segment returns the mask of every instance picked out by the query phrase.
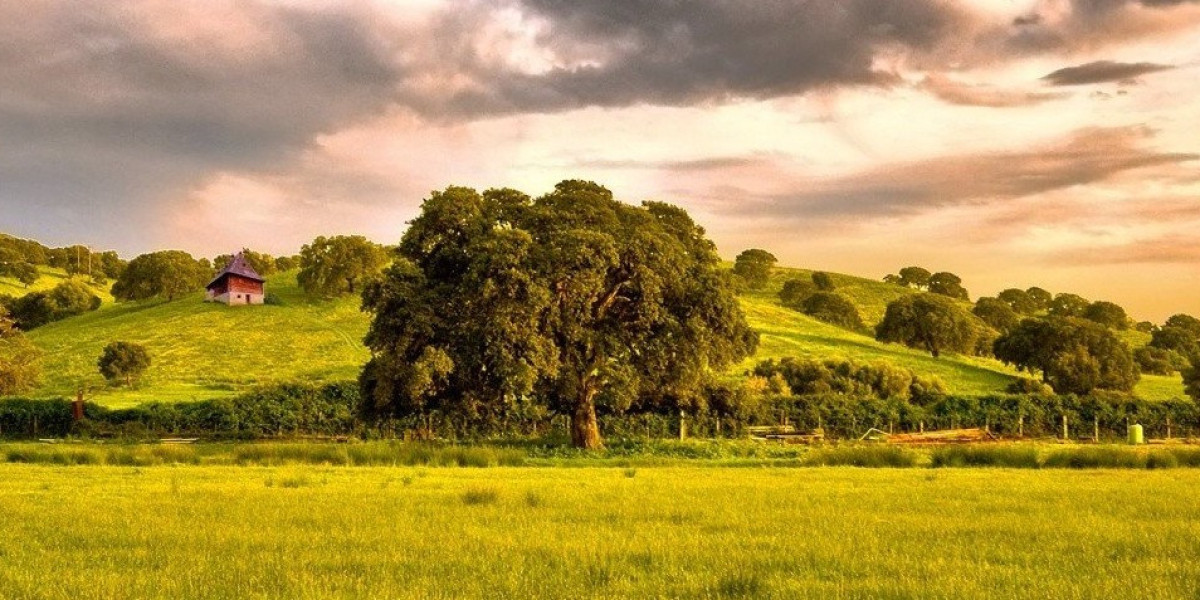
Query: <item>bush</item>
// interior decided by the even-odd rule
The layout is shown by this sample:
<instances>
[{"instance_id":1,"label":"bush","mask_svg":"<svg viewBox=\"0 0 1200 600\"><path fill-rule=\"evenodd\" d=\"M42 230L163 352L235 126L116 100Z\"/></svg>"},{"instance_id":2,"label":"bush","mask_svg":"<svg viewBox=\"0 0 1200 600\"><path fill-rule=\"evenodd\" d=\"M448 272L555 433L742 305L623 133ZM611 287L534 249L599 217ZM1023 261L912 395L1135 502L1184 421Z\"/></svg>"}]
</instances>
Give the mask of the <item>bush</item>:
<instances>
[{"instance_id":1,"label":"bush","mask_svg":"<svg viewBox=\"0 0 1200 600\"><path fill-rule=\"evenodd\" d=\"M812 294L804 300L801 306L804 313L812 317L827 323L850 330L859 330L863 328L863 323L856 307L851 301L836 293L823 291Z\"/></svg>"},{"instance_id":2,"label":"bush","mask_svg":"<svg viewBox=\"0 0 1200 600\"><path fill-rule=\"evenodd\" d=\"M936 468L945 467L970 467L979 466L1036 469L1040 467L1037 449L1030 447L1003 445L992 445L988 446L945 446L934 449L931 455L932 466Z\"/></svg>"},{"instance_id":3,"label":"bush","mask_svg":"<svg viewBox=\"0 0 1200 600\"><path fill-rule=\"evenodd\" d=\"M915 463L915 455L897 446L865 445L854 445L815 450L806 457L803 464L811 466L843 466L866 467L912 467Z\"/></svg>"},{"instance_id":4,"label":"bush","mask_svg":"<svg viewBox=\"0 0 1200 600\"><path fill-rule=\"evenodd\" d=\"M1098 448L1079 448L1059 450L1053 452L1045 459L1044 466L1050 468L1090 469L1103 468L1117 468L1136 469L1145 468L1147 464L1146 457L1134 450L1130 449L1110 447L1100 447Z\"/></svg>"}]
</instances>

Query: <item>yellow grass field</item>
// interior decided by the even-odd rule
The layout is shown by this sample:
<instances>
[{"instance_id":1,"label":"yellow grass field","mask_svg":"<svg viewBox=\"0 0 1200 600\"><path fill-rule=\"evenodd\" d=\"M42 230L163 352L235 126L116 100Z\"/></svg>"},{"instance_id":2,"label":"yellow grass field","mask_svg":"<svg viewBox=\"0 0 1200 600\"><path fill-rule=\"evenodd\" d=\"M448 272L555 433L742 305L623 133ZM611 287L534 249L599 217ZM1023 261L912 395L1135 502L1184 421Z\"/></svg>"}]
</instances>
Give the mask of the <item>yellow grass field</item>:
<instances>
[{"instance_id":1,"label":"yellow grass field","mask_svg":"<svg viewBox=\"0 0 1200 600\"><path fill-rule=\"evenodd\" d=\"M971 469L742 468L502 468L153 466L149 467L2 465L0 471L0 586L6 599L127 598L549 598L705 597L804 598L1194 598L1200 590L1199 470L1102 471Z\"/></svg>"}]
</instances>

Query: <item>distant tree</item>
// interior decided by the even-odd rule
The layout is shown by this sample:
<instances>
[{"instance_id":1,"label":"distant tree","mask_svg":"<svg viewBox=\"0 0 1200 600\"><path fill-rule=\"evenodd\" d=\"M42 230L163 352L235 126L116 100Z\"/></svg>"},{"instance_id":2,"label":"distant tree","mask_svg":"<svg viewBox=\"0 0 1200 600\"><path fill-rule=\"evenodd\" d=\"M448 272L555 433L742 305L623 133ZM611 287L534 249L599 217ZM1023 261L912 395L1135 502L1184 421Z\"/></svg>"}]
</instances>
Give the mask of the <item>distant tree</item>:
<instances>
[{"instance_id":1,"label":"distant tree","mask_svg":"<svg viewBox=\"0 0 1200 600\"><path fill-rule=\"evenodd\" d=\"M1007 332L1016 326L1020 321L1020 317L1010 304L1002 299L990 297L980 297L971 311L992 328L1001 333Z\"/></svg>"},{"instance_id":2,"label":"distant tree","mask_svg":"<svg viewBox=\"0 0 1200 600\"><path fill-rule=\"evenodd\" d=\"M1028 297L1033 303L1034 312L1039 311L1047 310L1053 298L1052 294L1045 289L1035 286L1027 289L1026 293Z\"/></svg>"},{"instance_id":3,"label":"distant tree","mask_svg":"<svg viewBox=\"0 0 1200 600\"><path fill-rule=\"evenodd\" d=\"M817 291L817 287L812 281L800 278L796 278L785 281L778 297L783 305L795 308L799 308L803 301Z\"/></svg>"},{"instance_id":4,"label":"distant tree","mask_svg":"<svg viewBox=\"0 0 1200 600\"><path fill-rule=\"evenodd\" d=\"M1135 361L1138 365L1141 372L1159 375L1167 375L1185 370L1189 365L1187 359L1174 351L1148 346L1136 348L1133 352Z\"/></svg>"},{"instance_id":5,"label":"distant tree","mask_svg":"<svg viewBox=\"0 0 1200 600\"><path fill-rule=\"evenodd\" d=\"M113 296L119 300L139 300L162 297L170 301L180 296L201 289L213 273L203 265L186 252L169 250L144 254L135 258L128 264L114 284L112 290Z\"/></svg>"},{"instance_id":6,"label":"distant tree","mask_svg":"<svg viewBox=\"0 0 1200 600\"><path fill-rule=\"evenodd\" d=\"M101 374L110 382L122 381L128 386L132 386L136 380L141 377L151 364L151 360L148 350L142 345L127 342L117 341L107 345L97 363Z\"/></svg>"},{"instance_id":7,"label":"distant tree","mask_svg":"<svg viewBox=\"0 0 1200 600\"><path fill-rule=\"evenodd\" d=\"M1038 304L1030 295L1027 291L1015 288L1010 288L1002 291L998 294L997 298L1007 304L1016 314L1023 315L1031 315L1039 310Z\"/></svg>"},{"instance_id":8,"label":"distant tree","mask_svg":"<svg viewBox=\"0 0 1200 600\"><path fill-rule=\"evenodd\" d=\"M26 288L37 282L40 277L40 273L36 266L27 262L21 262L13 266L10 273Z\"/></svg>"},{"instance_id":9,"label":"distant tree","mask_svg":"<svg viewBox=\"0 0 1200 600\"><path fill-rule=\"evenodd\" d=\"M1182 371L1182 377L1185 388L1185 393L1195 401L1200 402L1200 357L1192 357L1191 361L1191 365Z\"/></svg>"},{"instance_id":10,"label":"distant tree","mask_svg":"<svg viewBox=\"0 0 1200 600\"><path fill-rule=\"evenodd\" d=\"M850 330L859 330L863 328L863 324L856 306L848 299L836 293L822 291L813 293L802 302L802 311L806 314L821 321Z\"/></svg>"},{"instance_id":11,"label":"distant tree","mask_svg":"<svg viewBox=\"0 0 1200 600\"><path fill-rule=\"evenodd\" d=\"M93 264L92 251L88 247L81 245L74 245L64 249L65 263L62 268L69 274L90 274L93 268L99 269L100 265L98 260L94 266Z\"/></svg>"},{"instance_id":12,"label":"distant tree","mask_svg":"<svg viewBox=\"0 0 1200 600\"><path fill-rule=\"evenodd\" d=\"M1165 321L1163 327L1174 327L1186 331L1195 339L1200 339L1200 319L1187 314L1180 313L1172 316Z\"/></svg>"},{"instance_id":13,"label":"distant tree","mask_svg":"<svg viewBox=\"0 0 1200 600\"><path fill-rule=\"evenodd\" d=\"M900 276L896 274L888 274L883 277L882 281L889 284L898 285L903 285L903 283Z\"/></svg>"},{"instance_id":14,"label":"distant tree","mask_svg":"<svg viewBox=\"0 0 1200 600\"><path fill-rule=\"evenodd\" d=\"M1114 303L1106 301L1097 301L1088 305L1082 316L1087 319L1113 329L1120 330L1125 330L1129 328L1129 318L1124 308Z\"/></svg>"},{"instance_id":15,"label":"distant tree","mask_svg":"<svg viewBox=\"0 0 1200 600\"><path fill-rule=\"evenodd\" d=\"M243 249L242 252L244 258L257 273L262 277L266 277L277 272L276 259L269 254L257 252L249 249ZM225 266L221 264L221 269Z\"/></svg>"},{"instance_id":16,"label":"distant tree","mask_svg":"<svg viewBox=\"0 0 1200 600\"><path fill-rule=\"evenodd\" d=\"M596 410L618 412L634 405L678 410L699 400L698 392L718 373L752 353L758 339L746 322L712 242L682 209L653 201L636 207L617 201L608 190L592 182L563 181L550 193L534 200L515 190L489 190L481 194L469 188L451 187L428 198L402 238L395 262L363 291L363 305L373 316L365 342L373 353L360 378L367 416L420 414L433 409L470 419L501 418L519 398L569 417L572 444L584 448L602 447Z\"/></svg>"},{"instance_id":17,"label":"distant tree","mask_svg":"<svg viewBox=\"0 0 1200 600\"><path fill-rule=\"evenodd\" d=\"M299 256L280 256L275 259L275 264L277 272L287 272L298 268L300 259Z\"/></svg>"},{"instance_id":18,"label":"distant tree","mask_svg":"<svg viewBox=\"0 0 1200 600\"><path fill-rule=\"evenodd\" d=\"M761 289L768 283L772 268L779 262L774 255L762 249L749 249L742 252L736 257L733 269L734 273L742 278L750 289Z\"/></svg>"},{"instance_id":19,"label":"distant tree","mask_svg":"<svg viewBox=\"0 0 1200 600\"><path fill-rule=\"evenodd\" d=\"M900 269L899 274L899 283L904 286L920 289L925 289L929 286L931 277L931 272L919 266L911 266Z\"/></svg>"},{"instance_id":20,"label":"distant tree","mask_svg":"<svg viewBox=\"0 0 1200 600\"><path fill-rule=\"evenodd\" d=\"M330 297L359 293L365 281L379 274L388 259L383 247L357 235L349 236L319 237L301 249L298 281L308 295Z\"/></svg>"},{"instance_id":21,"label":"distant tree","mask_svg":"<svg viewBox=\"0 0 1200 600\"><path fill-rule=\"evenodd\" d=\"M924 349L937 358L943 350L973 355L977 350L977 341L987 328L983 322L957 304L953 299L935 294L916 294L901 297L888 304L883 319L876 327L876 339L885 342L902 343L910 347Z\"/></svg>"},{"instance_id":22,"label":"distant tree","mask_svg":"<svg viewBox=\"0 0 1200 600\"><path fill-rule=\"evenodd\" d=\"M1153 323L1149 321L1141 321L1136 324L1134 328L1138 331L1144 333L1152 333L1159 327Z\"/></svg>"},{"instance_id":23,"label":"distant tree","mask_svg":"<svg viewBox=\"0 0 1200 600\"><path fill-rule=\"evenodd\" d=\"M1165 326L1152 332L1152 337L1149 346L1175 352L1183 356L1190 357L1200 355L1200 340L1193 333L1184 327L1172 326Z\"/></svg>"},{"instance_id":24,"label":"distant tree","mask_svg":"<svg viewBox=\"0 0 1200 600\"><path fill-rule=\"evenodd\" d=\"M77 315L99 309L102 300L81 282L75 279L68 279L58 285L50 291L49 296L55 307L55 320Z\"/></svg>"},{"instance_id":25,"label":"distant tree","mask_svg":"<svg viewBox=\"0 0 1200 600\"><path fill-rule=\"evenodd\" d=\"M934 293L961 300L969 301L969 296L968 292L961 284L962 280L957 275L947 272L941 272L931 275L929 280L928 291Z\"/></svg>"},{"instance_id":26,"label":"distant tree","mask_svg":"<svg viewBox=\"0 0 1200 600\"><path fill-rule=\"evenodd\" d=\"M1082 317L1090 304L1088 300L1078 295L1070 293L1059 293L1053 298L1048 307L1048 312L1051 316L1060 317Z\"/></svg>"},{"instance_id":27,"label":"distant tree","mask_svg":"<svg viewBox=\"0 0 1200 600\"><path fill-rule=\"evenodd\" d=\"M0 396L20 394L32 388L36 385L41 373L41 353L17 328L5 309L0 306Z\"/></svg>"},{"instance_id":28,"label":"distant tree","mask_svg":"<svg viewBox=\"0 0 1200 600\"><path fill-rule=\"evenodd\" d=\"M28 331L42 326L55 320L59 308L47 292L33 292L9 302L8 310L17 327L23 331Z\"/></svg>"},{"instance_id":29,"label":"distant tree","mask_svg":"<svg viewBox=\"0 0 1200 600\"><path fill-rule=\"evenodd\" d=\"M828 292L835 290L836 286L831 275L826 272L818 271L812 273L811 278L813 283L818 290Z\"/></svg>"},{"instance_id":30,"label":"distant tree","mask_svg":"<svg viewBox=\"0 0 1200 600\"><path fill-rule=\"evenodd\" d=\"M97 264L93 270L93 276L100 272L108 279L117 279L126 265L126 261L122 260L115 251L105 251L95 256Z\"/></svg>"},{"instance_id":31,"label":"distant tree","mask_svg":"<svg viewBox=\"0 0 1200 600\"><path fill-rule=\"evenodd\" d=\"M996 357L1006 363L1031 372L1041 372L1043 381L1051 385L1060 394L1086 394L1096 389L1129 392L1140 377L1130 348L1110 330L1096 323L1084 319L1069 318L1025 319L1014 329L996 340L994 348Z\"/></svg>"}]
</instances>

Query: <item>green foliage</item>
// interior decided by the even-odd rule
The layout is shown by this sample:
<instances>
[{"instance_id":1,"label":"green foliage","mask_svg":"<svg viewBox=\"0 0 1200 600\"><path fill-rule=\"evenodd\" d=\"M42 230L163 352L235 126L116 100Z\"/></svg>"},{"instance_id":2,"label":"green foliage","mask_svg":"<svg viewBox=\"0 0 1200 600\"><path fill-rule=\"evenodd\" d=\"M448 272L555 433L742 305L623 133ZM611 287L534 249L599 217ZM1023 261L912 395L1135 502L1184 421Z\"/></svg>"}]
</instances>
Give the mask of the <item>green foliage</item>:
<instances>
[{"instance_id":1,"label":"green foliage","mask_svg":"<svg viewBox=\"0 0 1200 600\"><path fill-rule=\"evenodd\" d=\"M282 270L277 267L277 259L268 254L254 251L249 249L243 248L241 252L242 256L254 271L264 278ZM219 271L227 267L235 259L234 255L228 254L217 256L213 259L211 265L214 271Z\"/></svg>"},{"instance_id":2,"label":"green foliage","mask_svg":"<svg viewBox=\"0 0 1200 600\"><path fill-rule=\"evenodd\" d=\"M994 348L997 358L1020 369L1041 372L1044 380L1060 393L1086 394L1095 389L1130 391L1140 378L1132 353L1126 344L1105 327L1087 320L1070 318L1052 318L1048 319L1025 319L1013 330L997 339Z\"/></svg>"},{"instance_id":3,"label":"green foliage","mask_svg":"<svg viewBox=\"0 0 1200 600\"><path fill-rule=\"evenodd\" d=\"M1190 366L1182 370L1181 374L1185 388L1185 393L1194 400L1200 402L1200 358L1192 357Z\"/></svg>"},{"instance_id":4,"label":"green foliage","mask_svg":"<svg viewBox=\"0 0 1200 600\"><path fill-rule=\"evenodd\" d=\"M919 289L927 289L930 283L932 274L927 270L921 267L913 266L901 268L898 274L898 283L903 286Z\"/></svg>"},{"instance_id":5,"label":"green foliage","mask_svg":"<svg viewBox=\"0 0 1200 600\"><path fill-rule=\"evenodd\" d=\"M204 287L211 274L210 269L185 252L170 250L140 255L133 259L120 274L112 289L113 296L120 300L142 300L154 298L164 298L169 301Z\"/></svg>"},{"instance_id":6,"label":"green foliage","mask_svg":"<svg viewBox=\"0 0 1200 600\"><path fill-rule=\"evenodd\" d=\"M952 298L965 301L969 301L969 292L961 285L962 279L953 273L945 272L938 272L929 277L928 292L946 296Z\"/></svg>"},{"instance_id":7,"label":"green foliage","mask_svg":"<svg viewBox=\"0 0 1200 600\"><path fill-rule=\"evenodd\" d=\"M41 352L17 329L4 308L0 305L0 396L20 394L34 387L37 383L41 373Z\"/></svg>"},{"instance_id":8,"label":"green foliage","mask_svg":"<svg viewBox=\"0 0 1200 600\"><path fill-rule=\"evenodd\" d=\"M105 347L97 363L100 373L110 382L122 381L130 387L151 366L151 358L146 348L142 345L121 341L117 341L109 344Z\"/></svg>"},{"instance_id":9,"label":"green foliage","mask_svg":"<svg viewBox=\"0 0 1200 600\"><path fill-rule=\"evenodd\" d=\"M1133 350L1134 359L1142 373L1162 375L1169 375L1187 368L1188 364L1187 359L1175 351L1149 346L1144 346Z\"/></svg>"},{"instance_id":10,"label":"green foliage","mask_svg":"<svg viewBox=\"0 0 1200 600\"><path fill-rule=\"evenodd\" d=\"M1174 352L1183 356L1194 356L1200 354L1200 341L1194 333L1185 327L1167 325L1153 332L1149 346Z\"/></svg>"},{"instance_id":11,"label":"green foliage","mask_svg":"<svg viewBox=\"0 0 1200 600\"><path fill-rule=\"evenodd\" d=\"M804 461L806 465L817 466L842 466L878 468L882 467L901 468L912 467L916 461L916 454L896 446L876 445L855 445L819 449L806 456Z\"/></svg>"},{"instance_id":12,"label":"green foliage","mask_svg":"<svg viewBox=\"0 0 1200 600\"><path fill-rule=\"evenodd\" d=\"M1048 315L1056 317L1083 317L1090 305L1088 300L1076 294L1068 293L1058 293L1048 305Z\"/></svg>"},{"instance_id":13,"label":"green foliage","mask_svg":"<svg viewBox=\"0 0 1200 600\"><path fill-rule=\"evenodd\" d=\"M1036 469L1040 467L1039 456L1036 448L1028 446L998 445L957 445L935 448L931 454L931 466L935 468L958 467L992 467Z\"/></svg>"},{"instance_id":14,"label":"green foliage","mask_svg":"<svg viewBox=\"0 0 1200 600\"><path fill-rule=\"evenodd\" d=\"M802 312L818 320L843 328L856 331L863 329L863 323L856 307L851 301L836 293L830 292L816 292L807 297L801 305Z\"/></svg>"},{"instance_id":15,"label":"green foliage","mask_svg":"<svg viewBox=\"0 0 1200 600\"><path fill-rule=\"evenodd\" d=\"M765 286L770 277L772 269L778 262L776 257L768 251L760 249L748 249L740 253L735 259L733 273L742 278L750 289L760 289Z\"/></svg>"},{"instance_id":16,"label":"green foliage","mask_svg":"<svg viewBox=\"0 0 1200 600\"><path fill-rule=\"evenodd\" d=\"M1097 301L1088 305L1084 311L1082 317L1110 328L1118 330L1125 330L1129 328L1129 318L1124 308L1114 303L1106 301Z\"/></svg>"},{"instance_id":17,"label":"green foliage","mask_svg":"<svg viewBox=\"0 0 1200 600\"><path fill-rule=\"evenodd\" d=\"M366 282L377 275L387 262L387 255L382 247L359 235L350 236L318 237L302 248L299 261L298 282L308 295L326 298L358 293Z\"/></svg>"},{"instance_id":18,"label":"green foliage","mask_svg":"<svg viewBox=\"0 0 1200 600\"><path fill-rule=\"evenodd\" d=\"M1005 388L1005 392L1011 394L1033 395L1046 396L1054 394L1053 388L1046 383L1033 379L1021 377L1015 380Z\"/></svg>"},{"instance_id":19,"label":"green foliage","mask_svg":"<svg viewBox=\"0 0 1200 600\"><path fill-rule=\"evenodd\" d=\"M1043 288L1037 287L1031 287L1026 290L1028 297L1033 302L1033 311L1040 311L1048 309L1053 299L1052 294Z\"/></svg>"},{"instance_id":20,"label":"green foliage","mask_svg":"<svg viewBox=\"0 0 1200 600\"><path fill-rule=\"evenodd\" d=\"M815 271L811 277L812 281L818 290L826 292L833 291L836 287L832 277L829 273L821 271Z\"/></svg>"},{"instance_id":21,"label":"green foliage","mask_svg":"<svg viewBox=\"0 0 1200 600\"><path fill-rule=\"evenodd\" d=\"M789 357L777 362L771 359L758 363L753 372L754 376L767 379L779 376L786 384L786 390L776 390L787 394L808 395L841 394L862 398L913 400L922 403L928 402L931 397L945 393L944 383L937 378L919 376L910 370L883 362L869 363L829 359L823 361L799 359Z\"/></svg>"},{"instance_id":22,"label":"green foliage","mask_svg":"<svg viewBox=\"0 0 1200 600\"><path fill-rule=\"evenodd\" d=\"M1016 288L1010 288L1002 291L997 295L997 299L1005 303L1014 313L1024 315L1031 315L1039 310L1039 302L1032 297L1027 290L1023 290ZM1049 298L1045 301L1048 305Z\"/></svg>"},{"instance_id":23,"label":"green foliage","mask_svg":"<svg viewBox=\"0 0 1200 600\"><path fill-rule=\"evenodd\" d=\"M1017 311L1013 308L1011 303L1001 298L981 297L976 302L971 312L997 332L1004 333L1017 326L1020 320Z\"/></svg>"},{"instance_id":24,"label":"green foliage","mask_svg":"<svg viewBox=\"0 0 1200 600\"><path fill-rule=\"evenodd\" d=\"M793 308L800 308L802 304L806 299L817 291L817 286L810 280L802 278L795 278L785 281L778 295L780 302L784 305Z\"/></svg>"},{"instance_id":25,"label":"green foliage","mask_svg":"<svg viewBox=\"0 0 1200 600\"><path fill-rule=\"evenodd\" d=\"M401 241L396 262L363 292L363 307L374 315L366 340L374 355L361 375L366 415L402 417L436 410L476 422L504 419L524 401L572 417L572 443L589 449L601 445L595 410L676 410L695 406L704 383L716 372L752 353L757 339L745 321L713 245L682 209L656 202L635 207L615 201L608 190L592 182L563 181L551 193L534 200L514 190L489 190L482 195L469 188L452 187L429 197Z\"/></svg>"},{"instance_id":26,"label":"green foliage","mask_svg":"<svg viewBox=\"0 0 1200 600\"><path fill-rule=\"evenodd\" d=\"M978 341L987 334L987 327L981 320L965 310L952 299L942 295L932 294L920 294L902 297L888 304L883 320L876 326L876 339L883 342L902 343L910 347L924 349L937 358L943 350L965 354L979 354Z\"/></svg>"}]
</instances>

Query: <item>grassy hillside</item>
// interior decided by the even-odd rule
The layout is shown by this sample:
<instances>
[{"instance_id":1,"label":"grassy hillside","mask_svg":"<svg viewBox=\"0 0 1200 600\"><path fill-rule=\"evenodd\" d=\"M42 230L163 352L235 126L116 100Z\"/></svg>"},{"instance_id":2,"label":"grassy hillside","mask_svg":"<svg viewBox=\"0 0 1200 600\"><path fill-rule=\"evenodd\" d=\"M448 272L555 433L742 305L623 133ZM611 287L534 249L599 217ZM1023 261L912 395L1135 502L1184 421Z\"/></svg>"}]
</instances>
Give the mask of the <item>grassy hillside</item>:
<instances>
[{"instance_id":1,"label":"grassy hillside","mask_svg":"<svg viewBox=\"0 0 1200 600\"><path fill-rule=\"evenodd\" d=\"M231 307L203 302L201 292L172 302L159 301L107 304L97 311L32 330L29 337L46 352L43 386L36 392L40 395L69 395L83 385L98 402L121 407L145 401L175 401L217 397L257 383L294 380L315 381L353 379L368 355L361 343L368 322L355 297L322 303L305 299L295 281L294 273L276 275L267 282L268 293L280 299L282 306ZM95 363L107 343L118 340L146 344L154 361L138 389L108 388Z\"/></svg>"},{"instance_id":2,"label":"grassy hillside","mask_svg":"<svg viewBox=\"0 0 1200 600\"><path fill-rule=\"evenodd\" d=\"M19 297L35 291L49 291L70 277L64 270L51 268L42 266L38 268L42 276L27 288L20 282L12 278L0 277L0 295ZM107 289L88 285L104 302L112 302L112 297Z\"/></svg>"},{"instance_id":3,"label":"grassy hillside","mask_svg":"<svg viewBox=\"0 0 1200 600\"><path fill-rule=\"evenodd\" d=\"M109 406L127 406L147 401L182 401L230 395L253 384L294 380L321 381L353 379L369 354L361 345L368 317L359 311L356 297L321 303L306 299L296 284L294 272L273 276L268 282L268 292L282 301L281 306L233 307L202 303L200 293L172 302L106 303L99 311L45 326L30 333L30 338L47 352L42 386L34 393L39 396L70 395L81 386L89 390L90 397ZM810 276L811 270L778 269L767 289L744 295L741 301L751 323L762 335L758 355L736 367L739 374L763 359L790 356L887 361L942 378L953 393L977 395L1000 392L1018 373L993 360L947 355L937 358L899 345L878 343L869 336L831 326L779 305L776 295L786 279ZM96 361L106 343L119 340L146 344L154 362L138 389L109 388L96 369ZM882 318L887 303L911 290L873 280L833 274L839 292L854 301L866 322L872 325ZM1182 396L1180 377L1144 376L1136 391L1145 398L1160 399ZM66 275L48 271L35 287L51 288Z\"/></svg>"},{"instance_id":4,"label":"grassy hillside","mask_svg":"<svg viewBox=\"0 0 1200 600\"><path fill-rule=\"evenodd\" d=\"M832 326L780 305L777 295L786 280L811 277L811 270L781 268L775 270L769 285L763 290L748 292L741 301L751 324L762 335L758 354L740 365L743 370L764 359L791 356L818 358L836 357L868 361L886 361L909 368L920 374L931 374L940 377L953 393L975 395L1001 392L1019 373L996 360L944 354L939 358L895 344L881 344L868 336ZM881 319L889 302L906 294L917 293L912 290L879 281L832 273L838 292L850 299L857 305L865 323L872 326ZM1179 376L1143 376L1135 391L1142 397L1160 400L1183 396L1183 387ZM1143 345L1150 339L1147 333L1128 332L1123 336L1130 344Z\"/></svg>"}]
</instances>

